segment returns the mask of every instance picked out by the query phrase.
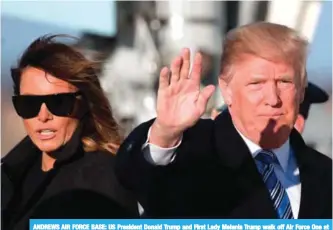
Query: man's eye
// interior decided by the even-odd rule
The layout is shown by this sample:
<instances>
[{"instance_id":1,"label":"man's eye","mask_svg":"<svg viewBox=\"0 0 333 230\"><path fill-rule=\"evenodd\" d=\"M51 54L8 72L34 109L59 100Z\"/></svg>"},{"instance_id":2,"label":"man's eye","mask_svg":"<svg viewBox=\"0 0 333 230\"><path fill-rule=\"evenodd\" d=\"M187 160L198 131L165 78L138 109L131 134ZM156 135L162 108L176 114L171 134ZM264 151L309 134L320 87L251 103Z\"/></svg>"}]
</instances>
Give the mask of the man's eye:
<instances>
[{"instance_id":1,"label":"man's eye","mask_svg":"<svg viewBox=\"0 0 333 230\"><path fill-rule=\"evenodd\" d=\"M289 80L281 80L278 82L283 83L291 83L291 81Z\"/></svg>"},{"instance_id":2,"label":"man's eye","mask_svg":"<svg viewBox=\"0 0 333 230\"><path fill-rule=\"evenodd\" d=\"M256 85L262 83L260 82L252 82L249 84L254 85Z\"/></svg>"}]
</instances>

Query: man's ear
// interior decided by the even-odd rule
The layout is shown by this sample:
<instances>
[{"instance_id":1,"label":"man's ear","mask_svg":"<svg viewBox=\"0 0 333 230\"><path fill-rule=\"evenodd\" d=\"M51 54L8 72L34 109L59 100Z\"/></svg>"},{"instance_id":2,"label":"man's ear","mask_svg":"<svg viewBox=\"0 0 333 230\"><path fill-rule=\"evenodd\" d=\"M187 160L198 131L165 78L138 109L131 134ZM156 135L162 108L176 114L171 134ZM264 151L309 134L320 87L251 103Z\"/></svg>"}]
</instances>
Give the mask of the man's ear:
<instances>
[{"instance_id":1,"label":"man's ear","mask_svg":"<svg viewBox=\"0 0 333 230\"><path fill-rule=\"evenodd\" d=\"M303 103L305 97L306 87L303 86L301 89L300 96L300 103Z\"/></svg>"},{"instance_id":2,"label":"man's ear","mask_svg":"<svg viewBox=\"0 0 333 230\"><path fill-rule=\"evenodd\" d=\"M298 99L300 99L300 103L302 103L304 101L306 90L308 86L308 83L307 78L303 81L305 82L301 82L301 87L300 91L301 90L300 94L300 98Z\"/></svg>"},{"instance_id":3,"label":"man's ear","mask_svg":"<svg viewBox=\"0 0 333 230\"><path fill-rule=\"evenodd\" d=\"M303 133L305 126L305 120L303 116L299 114L298 113L296 121L294 126L296 130L300 133Z\"/></svg>"},{"instance_id":4,"label":"man's ear","mask_svg":"<svg viewBox=\"0 0 333 230\"><path fill-rule=\"evenodd\" d=\"M219 78L219 85L225 104L228 104L226 105L231 106L232 102L232 92L230 88L230 86L227 81L223 79L226 79L221 75Z\"/></svg>"}]
</instances>

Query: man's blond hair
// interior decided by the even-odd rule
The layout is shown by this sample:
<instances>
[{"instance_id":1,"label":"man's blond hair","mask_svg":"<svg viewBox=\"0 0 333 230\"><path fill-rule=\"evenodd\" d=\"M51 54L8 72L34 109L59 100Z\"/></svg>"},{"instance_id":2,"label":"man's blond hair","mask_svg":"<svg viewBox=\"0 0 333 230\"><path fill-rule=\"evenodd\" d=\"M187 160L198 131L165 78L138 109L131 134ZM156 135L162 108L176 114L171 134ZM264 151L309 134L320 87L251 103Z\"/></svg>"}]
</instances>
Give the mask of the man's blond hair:
<instances>
[{"instance_id":1,"label":"man's blond hair","mask_svg":"<svg viewBox=\"0 0 333 230\"><path fill-rule=\"evenodd\" d=\"M306 87L307 85L306 63L308 42L303 38L294 30L286 26L267 22L257 22L236 28L227 33L223 46L223 51L221 59L221 67L220 76L227 82L231 80L233 73L233 64L241 60L244 54L253 55L274 62L284 62L293 66L296 73L300 78L302 87Z\"/></svg>"}]
</instances>

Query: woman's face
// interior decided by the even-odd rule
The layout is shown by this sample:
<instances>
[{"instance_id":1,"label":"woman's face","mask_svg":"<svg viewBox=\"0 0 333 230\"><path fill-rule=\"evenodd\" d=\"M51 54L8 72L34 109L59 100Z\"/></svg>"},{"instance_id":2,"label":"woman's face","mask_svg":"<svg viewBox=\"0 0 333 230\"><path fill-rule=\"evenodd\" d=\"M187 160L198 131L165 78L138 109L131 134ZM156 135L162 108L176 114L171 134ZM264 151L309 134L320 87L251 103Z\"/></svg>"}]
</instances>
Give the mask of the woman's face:
<instances>
[{"instance_id":1,"label":"woman's face","mask_svg":"<svg viewBox=\"0 0 333 230\"><path fill-rule=\"evenodd\" d=\"M71 101L56 96L51 99L44 100L40 104L39 113L37 111L35 117L23 118L23 122L26 130L33 143L43 152L47 153L55 151L69 141L79 123L78 119L67 116L56 116L50 111L55 111L54 108L59 108L63 107L64 103ZM39 69L32 67L28 67L22 72L20 86L20 95L42 96L67 93L67 97L72 95L68 93L73 93L77 91L77 88L69 83L50 75ZM32 102L36 102L36 97L31 97ZM40 101L43 99L37 99Z\"/></svg>"}]
</instances>

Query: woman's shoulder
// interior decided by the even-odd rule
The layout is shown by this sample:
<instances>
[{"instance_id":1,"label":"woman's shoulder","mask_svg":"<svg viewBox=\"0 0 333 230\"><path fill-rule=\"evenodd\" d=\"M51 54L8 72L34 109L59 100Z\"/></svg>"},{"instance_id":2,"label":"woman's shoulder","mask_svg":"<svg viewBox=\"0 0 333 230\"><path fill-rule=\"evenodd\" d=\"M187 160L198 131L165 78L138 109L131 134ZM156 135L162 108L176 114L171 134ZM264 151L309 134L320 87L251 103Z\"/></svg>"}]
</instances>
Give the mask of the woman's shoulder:
<instances>
[{"instance_id":1,"label":"woman's shoulder","mask_svg":"<svg viewBox=\"0 0 333 230\"><path fill-rule=\"evenodd\" d=\"M115 163L116 157L114 153L105 151L95 151L91 152L85 152L83 157L82 159L84 164L98 164L108 166L113 166Z\"/></svg>"},{"instance_id":2,"label":"woman's shoulder","mask_svg":"<svg viewBox=\"0 0 333 230\"><path fill-rule=\"evenodd\" d=\"M83 157L74 162L66 167L68 169L63 171L62 176L58 178L60 183L65 183L67 180L65 187L70 190L85 189L89 191L98 193L110 198L120 205L124 207L129 210L137 210L137 205L132 193L123 187L119 182L116 176L114 169L115 161L115 157L112 153L99 151L94 152L85 152Z\"/></svg>"},{"instance_id":3,"label":"woman's shoulder","mask_svg":"<svg viewBox=\"0 0 333 230\"><path fill-rule=\"evenodd\" d=\"M127 206L115 199L111 199L107 195L90 190L80 189L73 189L60 192L53 196L49 197L39 204L36 208L32 214L31 218L41 219L46 218L51 218L64 219L62 218L80 219L85 218L83 219L108 218L133 218L138 217L138 212L135 206L131 207Z\"/></svg>"},{"instance_id":4,"label":"woman's shoulder","mask_svg":"<svg viewBox=\"0 0 333 230\"><path fill-rule=\"evenodd\" d=\"M116 158L114 154L104 151L96 151L92 152L84 152L83 157L77 160L71 167L75 173L77 177L79 177L82 183L87 183L92 184L100 183L106 186L121 187L117 180L115 173L115 163Z\"/></svg>"}]
</instances>

